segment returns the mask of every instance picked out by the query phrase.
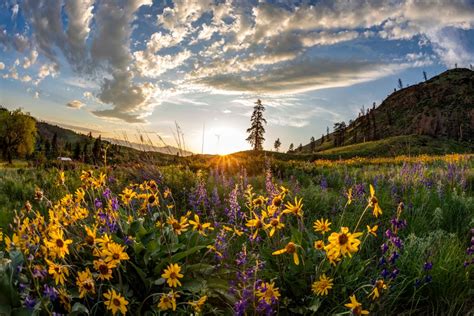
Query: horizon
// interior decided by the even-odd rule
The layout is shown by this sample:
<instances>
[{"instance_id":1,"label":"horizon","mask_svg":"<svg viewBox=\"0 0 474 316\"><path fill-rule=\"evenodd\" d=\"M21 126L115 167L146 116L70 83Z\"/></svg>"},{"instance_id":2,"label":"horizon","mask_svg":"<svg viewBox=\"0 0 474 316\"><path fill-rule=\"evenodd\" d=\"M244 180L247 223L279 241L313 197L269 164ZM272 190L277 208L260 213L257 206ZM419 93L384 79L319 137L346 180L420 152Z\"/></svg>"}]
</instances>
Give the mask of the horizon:
<instances>
[{"instance_id":1,"label":"horizon","mask_svg":"<svg viewBox=\"0 0 474 316\"><path fill-rule=\"evenodd\" d=\"M291 145L307 144L312 136L317 139L336 122L354 120L362 106L371 107L374 101L378 106L396 87L400 77L404 86L423 82L423 70L430 78L450 68L469 68L474 61L474 3L467 1L430 4L396 1L365 2L357 6L347 2L297 1L297 5L282 5L275 1L241 2L204 0L198 1L167 1L165 5L158 1L142 0L119 1L107 0L99 1L89 0L67 1L56 0L47 2L33 1L8 1L0 5L0 104L10 109L21 107L38 119L74 130L93 131L93 135L121 140L124 133L137 138L139 133L149 134L155 144L159 144L157 133L168 145L175 146L173 133L176 121L183 131L187 151L209 154L224 154L251 149L246 140L252 108L256 99L261 99L266 108L264 115L267 120L264 149L271 150L276 139L281 139L283 152Z\"/></svg>"}]
</instances>

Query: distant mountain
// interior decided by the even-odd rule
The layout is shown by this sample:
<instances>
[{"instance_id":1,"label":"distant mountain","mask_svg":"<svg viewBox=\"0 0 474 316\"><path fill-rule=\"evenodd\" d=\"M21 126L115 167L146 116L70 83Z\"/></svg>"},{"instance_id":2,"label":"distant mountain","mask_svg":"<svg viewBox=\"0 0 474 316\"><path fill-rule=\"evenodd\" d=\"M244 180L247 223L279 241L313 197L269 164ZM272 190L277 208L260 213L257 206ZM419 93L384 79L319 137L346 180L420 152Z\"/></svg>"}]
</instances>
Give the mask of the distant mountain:
<instances>
[{"instance_id":1,"label":"distant mountain","mask_svg":"<svg viewBox=\"0 0 474 316\"><path fill-rule=\"evenodd\" d=\"M401 135L418 135L470 144L474 144L474 71L467 69L451 69L426 81L394 92L390 95L378 106L366 110L347 125L338 124L334 132L316 140L313 145L309 144L303 146L302 152L323 151L339 147L380 140Z\"/></svg>"},{"instance_id":2,"label":"distant mountain","mask_svg":"<svg viewBox=\"0 0 474 316\"><path fill-rule=\"evenodd\" d=\"M153 152L157 152L172 155L176 155L179 153L180 156L189 156L194 154L189 151L179 149L179 148L167 145L168 146L157 146L150 144L141 144L128 141L111 138L102 138L105 140L110 142L110 143L135 149L141 151Z\"/></svg>"},{"instance_id":3,"label":"distant mountain","mask_svg":"<svg viewBox=\"0 0 474 316\"><path fill-rule=\"evenodd\" d=\"M75 145L77 143L86 143L91 141L90 137L86 134L78 133L70 129L59 126L52 123L38 121L37 123L37 127L39 138L51 141L56 133L58 143L63 146L67 144ZM102 142L113 144L124 147L143 152L156 152L175 156L179 153L180 156L188 156L193 154L192 152L178 149L178 148L171 146L164 146L160 147L149 144L139 144L127 141L110 138L102 138ZM97 131L91 130L95 134L99 133Z\"/></svg>"}]
</instances>

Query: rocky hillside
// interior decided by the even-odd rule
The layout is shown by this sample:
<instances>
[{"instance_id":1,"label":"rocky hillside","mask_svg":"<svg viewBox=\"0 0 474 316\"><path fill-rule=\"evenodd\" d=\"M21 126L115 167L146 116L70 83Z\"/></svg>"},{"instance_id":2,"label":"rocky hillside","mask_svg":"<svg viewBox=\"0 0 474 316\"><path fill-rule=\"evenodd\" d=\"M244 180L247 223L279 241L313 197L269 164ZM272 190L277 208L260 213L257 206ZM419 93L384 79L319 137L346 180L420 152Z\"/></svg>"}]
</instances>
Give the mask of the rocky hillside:
<instances>
[{"instance_id":1,"label":"rocky hillside","mask_svg":"<svg viewBox=\"0 0 474 316\"><path fill-rule=\"evenodd\" d=\"M365 111L347 125L340 128L322 139L317 139L313 145L309 144L303 147L303 152L314 150L318 151L396 136L405 135L425 135L437 138L449 139L464 142L474 143L474 71L467 69L452 69L421 83L394 92L381 103L378 107L374 107Z\"/></svg>"}]
</instances>

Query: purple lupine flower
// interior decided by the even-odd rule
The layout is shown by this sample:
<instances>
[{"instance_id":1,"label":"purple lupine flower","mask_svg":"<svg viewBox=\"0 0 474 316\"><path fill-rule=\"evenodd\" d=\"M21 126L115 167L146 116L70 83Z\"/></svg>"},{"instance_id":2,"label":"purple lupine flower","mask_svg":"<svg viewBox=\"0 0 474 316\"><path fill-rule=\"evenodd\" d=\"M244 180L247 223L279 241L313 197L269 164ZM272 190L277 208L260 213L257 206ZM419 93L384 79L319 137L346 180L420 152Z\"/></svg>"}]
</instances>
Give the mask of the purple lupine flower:
<instances>
[{"instance_id":1,"label":"purple lupine flower","mask_svg":"<svg viewBox=\"0 0 474 316\"><path fill-rule=\"evenodd\" d=\"M111 191L108 187L104 190L103 195L104 197L109 200L111 199Z\"/></svg>"},{"instance_id":2,"label":"purple lupine flower","mask_svg":"<svg viewBox=\"0 0 474 316\"><path fill-rule=\"evenodd\" d=\"M96 198L94 201L95 208L98 209L102 208L103 205L99 198Z\"/></svg>"},{"instance_id":3,"label":"purple lupine flower","mask_svg":"<svg viewBox=\"0 0 474 316\"><path fill-rule=\"evenodd\" d=\"M432 269L433 265L433 263L428 261L424 263L423 268L426 271L428 271Z\"/></svg>"},{"instance_id":4,"label":"purple lupine flower","mask_svg":"<svg viewBox=\"0 0 474 316\"><path fill-rule=\"evenodd\" d=\"M29 295L27 296L26 297L24 301L25 307L29 309L29 310L33 310L36 304L36 300L34 298Z\"/></svg>"},{"instance_id":5,"label":"purple lupine flower","mask_svg":"<svg viewBox=\"0 0 474 316\"><path fill-rule=\"evenodd\" d=\"M45 284L44 287L43 294L52 301L54 301L56 300L58 296L58 292L57 291L54 287L50 286L49 286Z\"/></svg>"}]
</instances>

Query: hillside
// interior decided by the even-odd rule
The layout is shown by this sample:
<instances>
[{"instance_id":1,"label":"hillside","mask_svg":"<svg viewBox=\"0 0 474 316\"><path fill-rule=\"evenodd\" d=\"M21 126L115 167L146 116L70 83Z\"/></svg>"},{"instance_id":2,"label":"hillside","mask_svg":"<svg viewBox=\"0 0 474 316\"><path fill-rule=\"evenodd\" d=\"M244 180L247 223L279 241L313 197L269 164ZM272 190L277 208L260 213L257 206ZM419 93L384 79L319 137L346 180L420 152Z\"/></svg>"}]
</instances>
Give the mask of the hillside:
<instances>
[{"instance_id":1,"label":"hillside","mask_svg":"<svg viewBox=\"0 0 474 316\"><path fill-rule=\"evenodd\" d=\"M38 138L41 140L48 140L51 142L54 136L57 135L57 141L60 146L66 146L69 144L73 147L76 143L84 144L93 141L89 136L74 131L51 123L39 121L37 122ZM192 152L186 151L169 145L160 147L152 144L139 144L128 141L109 138L102 138L102 142L111 144L123 147L125 151L152 152L173 155L188 156L193 154Z\"/></svg>"},{"instance_id":2,"label":"hillside","mask_svg":"<svg viewBox=\"0 0 474 316\"><path fill-rule=\"evenodd\" d=\"M424 82L394 92L389 96L377 107L367 110L344 128L316 140L313 151L324 151L332 148L385 139L385 138L403 135L422 135L449 140L472 143L474 139L474 72L467 69L451 69ZM311 143L303 147L303 152L311 152Z\"/></svg>"}]
</instances>

